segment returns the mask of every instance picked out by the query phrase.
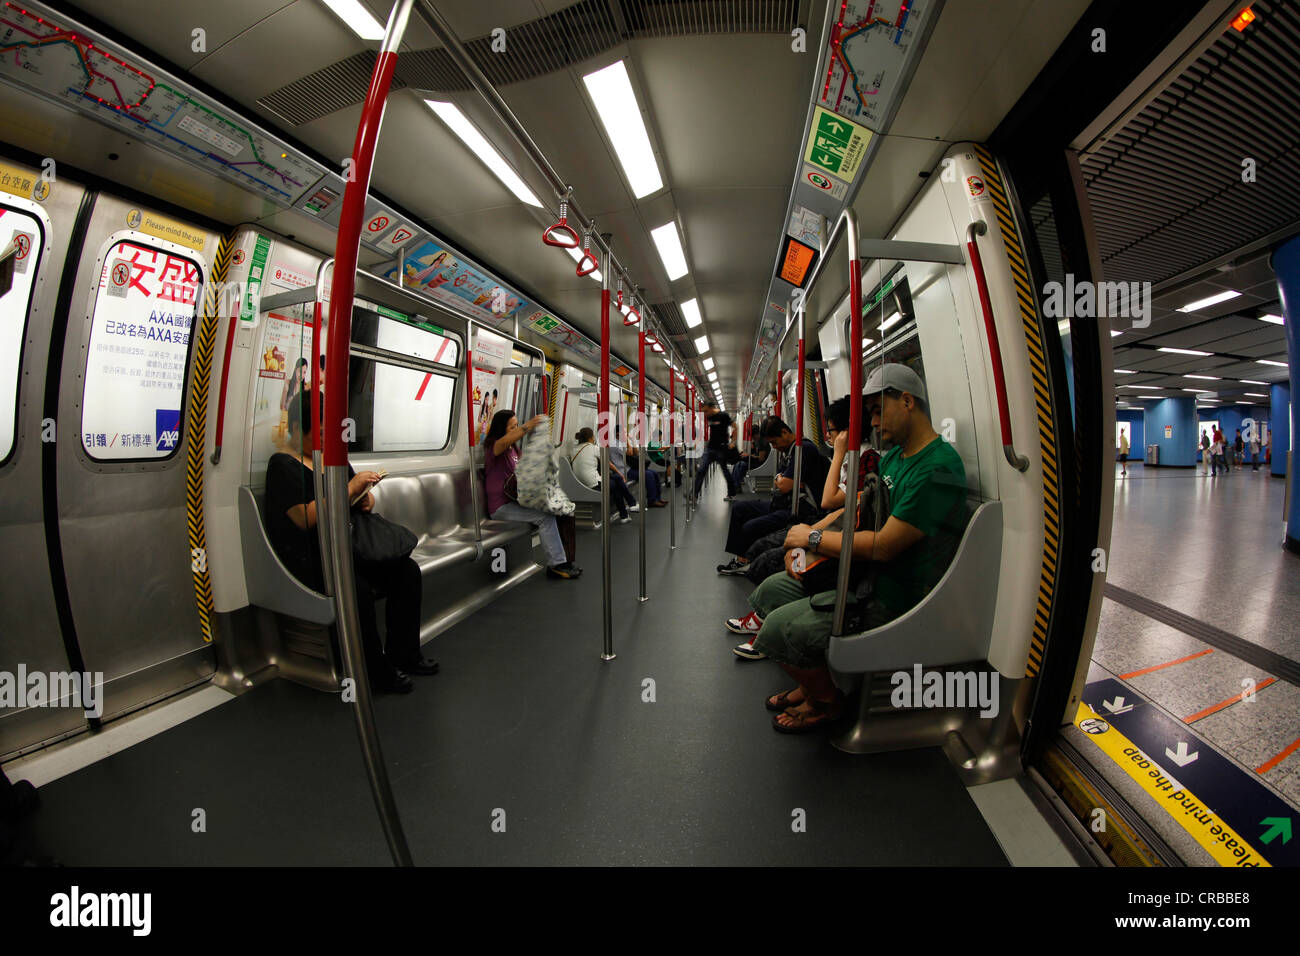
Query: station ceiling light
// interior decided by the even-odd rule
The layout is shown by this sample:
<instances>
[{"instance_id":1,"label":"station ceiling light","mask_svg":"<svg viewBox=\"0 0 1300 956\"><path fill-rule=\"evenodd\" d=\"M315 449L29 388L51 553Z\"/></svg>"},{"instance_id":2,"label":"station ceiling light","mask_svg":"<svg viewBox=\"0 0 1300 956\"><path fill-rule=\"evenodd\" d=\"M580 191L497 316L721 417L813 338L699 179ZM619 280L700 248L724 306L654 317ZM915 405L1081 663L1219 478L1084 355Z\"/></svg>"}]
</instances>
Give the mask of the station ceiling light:
<instances>
[{"instance_id":1,"label":"station ceiling light","mask_svg":"<svg viewBox=\"0 0 1300 956\"><path fill-rule=\"evenodd\" d=\"M1207 393L1211 391L1208 389L1184 388L1183 387L1182 391L1196 393Z\"/></svg>"},{"instance_id":2,"label":"station ceiling light","mask_svg":"<svg viewBox=\"0 0 1300 956\"><path fill-rule=\"evenodd\" d=\"M1185 349L1170 347L1159 347L1157 350L1162 352L1205 357L1213 355L1213 353L1199 350Z\"/></svg>"},{"instance_id":3,"label":"station ceiling light","mask_svg":"<svg viewBox=\"0 0 1300 956\"><path fill-rule=\"evenodd\" d=\"M709 370L714 368L715 362L712 357L707 357L703 359L703 366L705 370Z\"/></svg>"},{"instance_id":4,"label":"station ceiling light","mask_svg":"<svg viewBox=\"0 0 1300 956\"><path fill-rule=\"evenodd\" d=\"M385 34L385 29L358 0L323 0L326 6L363 40L382 40Z\"/></svg>"},{"instance_id":5,"label":"station ceiling light","mask_svg":"<svg viewBox=\"0 0 1300 956\"><path fill-rule=\"evenodd\" d=\"M697 351L701 356L711 350L710 349L709 343L707 335L703 335L694 340L694 344Z\"/></svg>"},{"instance_id":6,"label":"station ceiling light","mask_svg":"<svg viewBox=\"0 0 1300 956\"><path fill-rule=\"evenodd\" d=\"M670 280L675 280L687 274L689 270L675 221L670 221L650 232Z\"/></svg>"},{"instance_id":7,"label":"station ceiling light","mask_svg":"<svg viewBox=\"0 0 1300 956\"><path fill-rule=\"evenodd\" d=\"M504 159L453 103L425 99L426 103L492 173L522 202L540 208L542 204Z\"/></svg>"},{"instance_id":8,"label":"station ceiling light","mask_svg":"<svg viewBox=\"0 0 1300 956\"><path fill-rule=\"evenodd\" d=\"M1115 369L1114 372L1116 374L1135 374L1137 373L1133 370Z\"/></svg>"},{"instance_id":9,"label":"station ceiling light","mask_svg":"<svg viewBox=\"0 0 1300 956\"><path fill-rule=\"evenodd\" d=\"M692 328L699 326L703 322L697 298L693 298L681 304L681 308L687 327Z\"/></svg>"},{"instance_id":10,"label":"station ceiling light","mask_svg":"<svg viewBox=\"0 0 1300 956\"><path fill-rule=\"evenodd\" d=\"M1284 317L1279 315L1270 313L1270 314L1261 315L1257 317L1259 320L1273 324L1280 325L1284 325L1285 323Z\"/></svg>"},{"instance_id":11,"label":"station ceiling light","mask_svg":"<svg viewBox=\"0 0 1300 956\"><path fill-rule=\"evenodd\" d=\"M1161 396L1157 396L1146 395L1142 396L1138 396L1139 399L1144 400L1161 400L1165 397Z\"/></svg>"},{"instance_id":12,"label":"station ceiling light","mask_svg":"<svg viewBox=\"0 0 1300 956\"><path fill-rule=\"evenodd\" d=\"M1270 396L1265 393L1244 393L1245 395L1253 397L1261 397L1266 398Z\"/></svg>"},{"instance_id":13,"label":"station ceiling light","mask_svg":"<svg viewBox=\"0 0 1300 956\"><path fill-rule=\"evenodd\" d=\"M1261 385L1261 386L1269 384L1265 382L1260 381L1248 380L1240 380L1242 384Z\"/></svg>"},{"instance_id":14,"label":"station ceiling light","mask_svg":"<svg viewBox=\"0 0 1300 956\"><path fill-rule=\"evenodd\" d=\"M1160 390L1162 386L1146 385L1120 385L1116 388L1121 388L1145 390Z\"/></svg>"},{"instance_id":15,"label":"station ceiling light","mask_svg":"<svg viewBox=\"0 0 1300 956\"><path fill-rule=\"evenodd\" d=\"M640 198L660 189L663 184L642 116L624 61L620 59L609 66L584 76L583 80L635 197Z\"/></svg>"},{"instance_id":16,"label":"station ceiling light","mask_svg":"<svg viewBox=\"0 0 1300 956\"><path fill-rule=\"evenodd\" d=\"M1286 368L1288 364L1272 360L1256 360L1258 364L1263 364L1271 366Z\"/></svg>"},{"instance_id":17,"label":"station ceiling light","mask_svg":"<svg viewBox=\"0 0 1300 956\"><path fill-rule=\"evenodd\" d=\"M1216 304L1238 297L1243 293L1233 290L1227 290L1211 296L1190 303L1178 309L1179 312L1188 313L1209 307Z\"/></svg>"},{"instance_id":18,"label":"station ceiling light","mask_svg":"<svg viewBox=\"0 0 1300 956\"><path fill-rule=\"evenodd\" d=\"M1185 374L1181 377L1191 378L1193 379L1212 380L1217 381L1221 380L1219 377L1195 374Z\"/></svg>"}]
</instances>

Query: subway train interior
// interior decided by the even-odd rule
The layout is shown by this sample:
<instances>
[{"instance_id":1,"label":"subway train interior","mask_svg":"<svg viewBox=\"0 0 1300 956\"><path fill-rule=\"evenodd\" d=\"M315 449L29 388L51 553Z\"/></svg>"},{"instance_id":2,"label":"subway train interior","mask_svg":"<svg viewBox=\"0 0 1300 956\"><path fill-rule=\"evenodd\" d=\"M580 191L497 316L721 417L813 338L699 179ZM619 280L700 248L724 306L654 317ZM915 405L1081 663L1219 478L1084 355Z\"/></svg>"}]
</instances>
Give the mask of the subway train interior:
<instances>
[{"instance_id":1,"label":"subway train interior","mask_svg":"<svg viewBox=\"0 0 1300 956\"><path fill-rule=\"evenodd\" d=\"M0 6L0 788L0 845L7 863L46 866L675 866L1286 867L1300 859L1300 503L1291 462L1300 270L1300 9L1286 0L500 0L5 0Z\"/></svg>"}]
</instances>

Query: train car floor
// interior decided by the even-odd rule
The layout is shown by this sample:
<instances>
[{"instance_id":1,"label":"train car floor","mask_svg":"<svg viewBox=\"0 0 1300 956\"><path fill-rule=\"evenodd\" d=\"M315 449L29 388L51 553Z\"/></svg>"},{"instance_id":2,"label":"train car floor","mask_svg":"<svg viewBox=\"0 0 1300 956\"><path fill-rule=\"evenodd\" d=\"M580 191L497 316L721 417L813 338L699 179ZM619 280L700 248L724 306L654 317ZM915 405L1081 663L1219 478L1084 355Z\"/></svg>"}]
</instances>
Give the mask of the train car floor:
<instances>
[{"instance_id":1,"label":"train car floor","mask_svg":"<svg viewBox=\"0 0 1300 956\"><path fill-rule=\"evenodd\" d=\"M579 532L579 562L587 571L577 582L535 577L425 646L443 664L440 676L418 678L412 695L378 697L376 709L392 784L415 862L426 865L642 864L831 865L1003 865L1007 860L967 789L938 749L854 757L832 749L824 734L799 737L774 733L763 700L789 683L775 665L736 659L724 618L746 611L747 581L717 576L728 511L719 486L710 490L690 525L679 500L677 550L668 552L668 509L652 509L647 517L649 602L637 601L637 524L612 525L614 661L603 662L600 531ZM279 679L41 788L42 805L30 828L34 852L71 865L387 864L389 859L365 777L349 707L338 699Z\"/></svg>"}]
</instances>

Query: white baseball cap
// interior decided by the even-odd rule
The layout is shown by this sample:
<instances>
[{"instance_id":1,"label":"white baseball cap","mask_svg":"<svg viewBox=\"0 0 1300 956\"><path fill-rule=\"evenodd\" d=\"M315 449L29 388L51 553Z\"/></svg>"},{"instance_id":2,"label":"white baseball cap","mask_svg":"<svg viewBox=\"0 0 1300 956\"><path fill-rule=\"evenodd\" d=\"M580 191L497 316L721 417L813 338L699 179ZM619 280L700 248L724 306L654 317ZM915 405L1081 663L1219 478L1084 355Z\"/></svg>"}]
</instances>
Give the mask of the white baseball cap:
<instances>
[{"instance_id":1,"label":"white baseball cap","mask_svg":"<svg viewBox=\"0 0 1300 956\"><path fill-rule=\"evenodd\" d=\"M888 363L874 369L869 376L863 392L866 397L890 389L908 393L928 403L927 393L923 380L911 369L902 363Z\"/></svg>"}]
</instances>

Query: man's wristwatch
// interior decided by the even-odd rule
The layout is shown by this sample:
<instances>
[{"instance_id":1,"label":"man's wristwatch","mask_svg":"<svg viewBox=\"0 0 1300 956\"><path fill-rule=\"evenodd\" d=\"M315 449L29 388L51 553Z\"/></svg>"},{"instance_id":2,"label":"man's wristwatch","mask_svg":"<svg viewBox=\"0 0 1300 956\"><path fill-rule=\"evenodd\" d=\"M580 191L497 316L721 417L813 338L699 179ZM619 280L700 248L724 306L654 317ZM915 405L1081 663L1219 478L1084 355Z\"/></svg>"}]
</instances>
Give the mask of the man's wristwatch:
<instances>
[{"instance_id":1,"label":"man's wristwatch","mask_svg":"<svg viewBox=\"0 0 1300 956\"><path fill-rule=\"evenodd\" d=\"M822 537L822 530L814 530L809 533L808 542L809 550L815 553L819 551L820 544Z\"/></svg>"}]
</instances>

